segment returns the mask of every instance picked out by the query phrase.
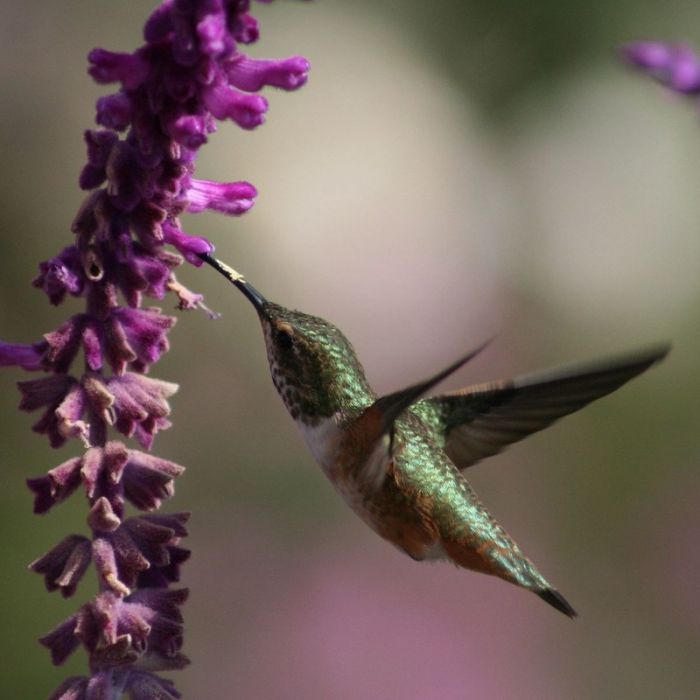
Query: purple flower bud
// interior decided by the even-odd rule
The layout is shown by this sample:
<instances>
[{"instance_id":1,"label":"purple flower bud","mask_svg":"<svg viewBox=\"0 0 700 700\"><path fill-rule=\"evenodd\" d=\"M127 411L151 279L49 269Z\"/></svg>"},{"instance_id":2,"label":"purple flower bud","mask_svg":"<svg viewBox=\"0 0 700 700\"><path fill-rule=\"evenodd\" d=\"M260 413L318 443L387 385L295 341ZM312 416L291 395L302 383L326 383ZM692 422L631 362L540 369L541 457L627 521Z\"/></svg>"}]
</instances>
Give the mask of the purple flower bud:
<instances>
[{"instance_id":1,"label":"purple flower bud","mask_svg":"<svg viewBox=\"0 0 700 700\"><path fill-rule=\"evenodd\" d=\"M260 95L247 95L230 88L221 83L216 83L205 88L202 94L206 106L217 119L231 119L244 129L253 129L260 125L264 122L264 115L268 108L268 101Z\"/></svg>"},{"instance_id":2,"label":"purple flower bud","mask_svg":"<svg viewBox=\"0 0 700 700\"><path fill-rule=\"evenodd\" d=\"M170 461L136 450L129 450L119 441L110 441L103 447L89 448L81 458L73 458L50 470L47 475L26 481L35 495L35 512L43 513L72 494L82 481L88 497L93 503L105 497L119 513L124 497L142 510L152 510L160 507L162 502L174 494L173 480L184 471L184 467Z\"/></svg>"},{"instance_id":3,"label":"purple flower bud","mask_svg":"<svg viewBox=\"0 0 700 700\"><path fill-rule=\"evenodd\" d=\"M82 295L84 284L84 277L79 252L76 246L67 246L57 257L39 264L40 273L33 281L33 285L43 289L48 296L51 303L58 306L63 300L66 293L76 296Z\"/></svg>"},{"instance_id":4,"label":"purple flower bud","mask_svg":"<svg viewBox=\"0 0 700 700\"><path fill-rule=\"evenodd\" d=\"M93 544L97 569L105 583L120 595L128 595L133 587L145 588L142 572L154 571L149 580L156 583L173 581L179 579L179 564L188 558L189 553L178 546L180 538L187 535L184 524L189 517L188 513L132 517L120 523L114 515L105 499L101 499L92 507L98 506L101 513L90 520L90 526L100 534Z\"/></svg>"},{"instance_id":5,"label":"purple flower bud","mask_svg":"<svg viewBox=\"0 0 700 700\"><path fill-rule=\"evenodd\" d=\"M116 374L123 374L126 362L130 362L136 371L145 372L150 364L155 363L169 348L167 335L178 319L162 314L160 309L153 307L145 309L134 309L120 306L111 313L106 325L105 353L113 367Z\"/></svg>"},{"instance_id":6,"label":"purple flower bud","mask_svg":"<svg viewBox=\"0 0 700 700\"><path fill-rule=\"evenodd\" d=\"M98 574L102 583L117 594L123 596L129 595L132 591L120 580L116 558L116 554L111 542L105 538L97 537L93 541L92 546L93 560ZM142 567L145 569L147 564L144 560Z\"/></svg>"},{"instance_id":7,"label":"purple flower bud","mask_svg":"<svg viewBox=\"0 0 700 700\"><path fill-rule=\"evenodd\" d=\"M185 195L188 201L187 211L191 213L198 213L208 208L228 215L239 215L244 213L254 205L254 199L257 195L257 190L248 182L219 183L207 180L202 180L191 178L190 185Z\"/></svg>"},{"instance_id":8,"label":"purple flower bud","mask_svg":"<svg viewBox=\"0 0 700 700\"><path fill-rule=\"evenodd\" d=\"M116 486L121 482L129 457L129 451L123 443L116 441L111 441L106 443L104 447L94 447L87 450L81 462L80 470L82 479L85 486L87 496L92 500L111 494ZM111 499L112 507L116 504Z\"/></svg>"},{"instance_id":9,"label":"purple flower bud","mask_svg":"<svg viewBox=\"0 0 700 700\"><path fill-rule=\"evenodd\" d=\"M174 489L172 481L184 471L184 467L167 460L131 449L128 453L128 461L125 466L123 482L126 498L136 507L143 510L153 510L159 508L163 501L172 496Z\"/></svg>"},{"instance_id":10,"label":"purple flower bud","mask_svg":"<svg viewBox=\"0 0 700 700\"><path fill-rule=\"evenodd\" d=\"M140 657L144 657L144 665L148 666L148 656L152 655L157 659L172 657L177 664L181 663L179 652L182 642L182 618L179 608L187 599L187 589L172 590L154 589L143 589L123 598L111 591L105 591L89 602L77 613L40 640L42 644L50 649L55 664L63 663L77 647L81 641L93 658L99 652L102 663L117 666L137 661Z\"/></svg>"},{"instance_id":11,"label":"purple flower bud","mask_svg":"<svg viewBox=\"0 0 700 700\"><path fill-rule=\"evenodd\" d=\"M49 698L49 700L87 700L86 692L88 683L88 679L83 677L69 677L56 689Z\"/></svg>"},{"instance_id":12,"label":"purple flower bud","mask_svg":"<svg viewBox=\"0 0 700 700\"><path fill-rule=\"evenodd\" d=\"M177 226L170 222L163 223L163 231L164 241L174 246L188 261L196 266L202 266L202 261L198 254L213 252L213 246L205 239L201 237L192 236L185 233Z\"/></svg>"},{"instance_id":13,"label":"purple flower bud","mask_svg":"<svg viewBox=\"0 0 700 700\"><path fill-rule=\"evenodd\" d=\"M111 533L116 531L120 526L122 521L114 511L108 498L101 495L93 504L88 515L87 522L91 529L96 532L103 533Z\"/></svg>"},{"instance_id":14,"label":"purple flower bud","mask_svg":"<svg viewBox=\"0 0 700 700\"><path fill-rule=\"evenodd\" d=\"M231 84L235 87L248 92L255 92L266 86L272 86L287 90L296 90L307 82L310 65L307 59L300 56L295 56L280 60L271 60L251 59L242 53L226 64L226 74Z\"/></svg>"},{"instance_id":15,"label":"purple flower bud","mask_svg":"<svg viewBox=\"0 0 700 700\"><path fill-rule=\"evenodd\" d=\"M45 362L54 372L63 373L67 372L81 346L84 350L87 364L90 369L97 370L102 367L102 352L99 338L100 326L96 320L84 314L79 314L72 317L58 328L44 336L47 346Z\"/></svg>"},{"instance_id":16,"label":"purple flower bud","mask_svg":"<svg viewBox=\"0 0 700 700\"><path fill-rule=\"evenodd\" d=\"M189 149L195 150L202 146L207 140L208 136L215 128L207 115L197 115L185 114L179 116L172 122L168 126L168 132L178 143Z\"/></svg>"},{"instance_id":17,"label":"purple flower bud","mask_svg":"<svg viewBox=\"0 0 700 700\"><path fill-rule=\"evenodd\" d=\"M118 131L122 131L128 127L132 118L132 105L130 97L125 93L120 91L114 94L102 97L98 99L96 107L96 122L105 127Z\"/></svg>"},{"instance_id":18,"label":"purple flower bud","mask_svg":"<svg viewBox=\"0 0 700 700\"><path fill-rule=\"evenodd\" d=\"M111 150L106 166L108 185L107 191L114 206L121 211L128 212L132 211L142 199L146 189L145 172L139 167L136 150L124 141L119 141Z\"/></svg>"},{"instance_id":19,"label":"purple flower bud","mask_svg":"<svg viewBox=\"0 0 700 700\"><path fill-rule=\"evenodd\" d=\"M168 554L168 563L162 566L152 566L147 570L140 573L138 577L137 584L138 588L166 588L172 583L180 582L180 566L190 558L190 551L176 545L169 545L166 547Z\"/></svg>"},{"instance_id":20,"label":"purple flower bud","mask_svg":"<svg viewBox=\"0 0 700 700\"><path fill-rule=\"evenodd\" d=\"M157 43L165 40L170 33L173 32L173 26L171 16L173 0L164 0L152 13L146 21L144 28L144 37L147 42L152 43Z\"/></svg>"},{"instance_id":21,"label":"purple flower bud","mask_svg":"<svg viewBox=\"0 0 700 700\"><path fill-rule=\"evenodd\" d=\"M87 130L84 135L84 139L87 145L87 153L88 161L80 175L80 187L85 190L89 190L99 186L103 183L106 177L105 168L112 149L118 140L118 136L111 131L101 130Z\"/></svg>"},{"instance_id":22,"label":"purple flower bud","mask_svg":"<svg viewBox=\"0 0 700 700\"><path fill-rule=\"evenodd\" d=\"M666 86L679 93L696 94L700 92L700 59L694 51L689 46L682 44L672 44L660 42L636 42L622 47L621 51L624 58L637 67L643 69Z\"/></svg>"},{"instance_id":23,"label":"purple flower bud","mask_svg":"<svg viewBox=\"0 0 700 700\"><path fill-rule=\"evenodd\" d=\"M0 341L0 367L11 366L18 366L30 372L44 368L43 359L47 350L47 346L46 342L38 342L31 345L15 344L10 344Z\"/></svg>"},{"instance_id":24,"label":"purple flower bud","mask_svg":"<svg viewBox=\"0 0 700 700\"><path fill-rule=\"evenodd\" d=\"M56 627L43 637L39 639L39 642L50 650L53 664L60 665L75 651L81 642L76 635L76 628L78 621L78 613L70 617Z\"/></svg>"},{"instance_id":25,"label":"purple flower bud","mask_svg":"<svg viewBox=\"0 0 700 700\"><path fill-rule=\"evenodd\" d=\"M64 500L73 493L80 483L81 458L73 458L50 470L46 476L27 480L27 484L35 495L34 512L38 514L47 512L52 506Z\"/></svg>"},{"instance_id":26,"label":"purple flower bud","mask_svg":"<svg viewBox=\"0 0 700 700\"><path fill-rule=\"evenodd\" d=\"M95 81L102 84L114 82L121 82L126 89L135 89L141 85L150 72L150 66L146 59L138 52L133 54L113 52L97 48L89 52L88 59L91 65L88 71Z\"/></svg>"},{"instance_id":27,"label":"purple flower bud","mask_svg":"<svg viewBox=\"0 0 700 700\"><path fill-rule=\"evenodd\" d=\"M167 399L177 391L179 385L131 373L125 374L108 379L103 386L113 398L114 427L128 437L135 436L142 446L150 449L155 433L170 426L169 421L165 418L171 412ZM103 413L109 423L112 416Z\"/></svg>"},{"instance_id":28,"label":"purple flower bud","mask_svg":"<svg viewBox=\"0 0 700 700\"><path fill-rule=\"evenodd\" d=\"M233 35L236 41L246 45L256 42L259 37L259 28L257 20L252 16L247 13L242 13L235 18L232 30Z\"/></svg>"},{"instance_id":29,"label":"purple flower bud","mask_svg":"<svg viewBox=\"0 0 700 700\"><path fill-rule=\"evenodd\" d=\"M37 573L44 575L46 587L50 591L60 589L63 597L70 597L75 591L91 560L91 542L86 537L78 535L69 535L45 555L30 564L29 568Z\"/></svg>"},{"instance_id":30,"label":"purple flower bud","mask_svg":"<svg viewBox=\"0 0 700 700\"><path fill-rule=\"evenodd\" d=\"M234 45L227 30L226 23L226 18L223 12L217 12L219 13L206 15L197 25L196 30L200 49L205 55L212 56L220 56L229 54L233 50Z\"/></svg>"},{"instance_id":31,"label":"purple flower bud","mask_svg":"<svg viewBox=\"0 0 700 700\"><path fill-rule=\"evenodd\" d=\"M140 305L141 293L160 299L164 297L170 281L172 269L181 263L182 259L163 250L159 251L155 254L151 253L142 245L126 237L121 237L115 244L114 256L107 264L108 277L120 288L130 306L135 307Z\"/></svg>"},{"instance_id":32,"label":"purple flower bud","mask_svg":"<svg viewBox=\"0 0 700 700\"><path fill-rule=\"evenodd\" d=\"M81 388L74 378L64 375L57 375L41 379L19 382L18 386L23 396L19 406L21 410L32 411L44 406L49 407L32 429L36 432L47 435L53 448L60 446L70 437L78 437L85 440L88 432L87 426L80 418L85 410L85 398Z\"/></svg>"}]
</instances>

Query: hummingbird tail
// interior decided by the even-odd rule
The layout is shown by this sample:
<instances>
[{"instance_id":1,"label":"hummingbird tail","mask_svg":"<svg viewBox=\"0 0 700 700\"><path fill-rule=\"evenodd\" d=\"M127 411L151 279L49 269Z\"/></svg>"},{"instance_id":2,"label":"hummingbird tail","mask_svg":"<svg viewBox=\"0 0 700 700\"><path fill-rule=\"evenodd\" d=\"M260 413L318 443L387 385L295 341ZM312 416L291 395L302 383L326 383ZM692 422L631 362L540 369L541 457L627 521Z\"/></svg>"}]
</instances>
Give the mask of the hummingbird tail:
<instances>
[{"instance_id":1,"label":"hummingbird tail","mask_svg":"<svg viewBox=\"0 0 700 700\"><path fill-rule=\"evenodd\" d=\"M535 591L539 597L559 611L571 618L576 618L578 614L563 596L556 589L550 588L546 588L546 589Z\"/></svg>"}]
</instances>

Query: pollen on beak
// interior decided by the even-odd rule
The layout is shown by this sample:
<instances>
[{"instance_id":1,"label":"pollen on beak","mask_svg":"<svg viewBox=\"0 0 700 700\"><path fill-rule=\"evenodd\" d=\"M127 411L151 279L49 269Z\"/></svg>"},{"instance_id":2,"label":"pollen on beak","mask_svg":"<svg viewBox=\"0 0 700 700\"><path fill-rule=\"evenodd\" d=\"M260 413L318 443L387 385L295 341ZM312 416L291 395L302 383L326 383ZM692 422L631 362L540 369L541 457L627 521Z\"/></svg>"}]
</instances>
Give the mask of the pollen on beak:
<instances>
[{"instance_id":1,"label":"pollen on beak","mask_svg":"<svg viewBox=\"0 0 700 700\"><path fill-rule=\"evenodd\" d=\"M265 315L264 307L267 303L266 299L258 290L245 280L244 276L239 273L235 270L221 261L205 253L202 253L198 255L202 260L211 266L237 287L254 306L259 315Z\"/></svg>"}]
</instances>

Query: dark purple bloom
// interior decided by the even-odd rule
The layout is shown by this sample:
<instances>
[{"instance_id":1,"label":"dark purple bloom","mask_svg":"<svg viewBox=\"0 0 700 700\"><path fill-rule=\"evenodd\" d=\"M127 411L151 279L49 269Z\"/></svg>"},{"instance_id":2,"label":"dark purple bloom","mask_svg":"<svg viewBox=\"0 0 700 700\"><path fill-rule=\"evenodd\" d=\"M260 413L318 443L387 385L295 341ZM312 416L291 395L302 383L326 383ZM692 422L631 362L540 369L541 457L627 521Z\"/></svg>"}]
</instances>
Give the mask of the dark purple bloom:
<instances>
[{"instance_id":1,"label":"dark purple bloom","mask_svg":"<svg viewBox=\"0 0 700 700\"><path fill-rule=\"evenodd\" d=\"M28 566L31 570L44 575L46 586L49 591L60 589L63 596L68 597L74 593L91 560L91 543L88 538L78 535L72 535L67 537L46 554Z\"/></svg>"},{"instance_id":2,"label":"dark purple bloom","mask_svg":"<svg viewBox=\"0 0 700 700\"><path fill-rule=\"evenodd\" d=\"M54 505L64 500L72 494L81 483L81 466L83 458L75 457L52 469L44 476L27 480L28 486L35 494L34 512L38 514L47 512Z\"/></svg>"},{"instance_id":3,"label":"dark purple bloom","mask_svg":"<svg viewBox=\"0 0 700 700\"><path fill-rule=\"evenodd\" d=\"M675 44L660 42L643 41L632 43L622 47L621 51L624 58L631 64L647 73L666 86L677 92L685 94L700 94L700 58L691 47L684 44Z\"/></svg>"},{"instance_id":4,"label":"dark purple bloom","mask_svg":"<svg viewBox=\"0 0 700 700\"><path fill-rule=\"evenodd\" d=\"M82 643L89 657L90 677L66 679L51 696L52 700L116 700L125 694L133 700L171 700L181 697L172 684L152 673L182 668L188 661L182 653L183 625L180 608L188 592L171 588L190 552L181 545L188 513L124 515L127 501L141 511L155 511L174 493L174 479L184 471L182 466L109 439L114 430L150 449L156 432L169 427L170 399L178 385L145 375L169 347L168 334L176 320L157 308L142 308L144 297L160 299L172 293L180 309L207 309L201 295L181 285L174 270L185 262L201 266L200 254L214 250L206 239L185 232L179 218L183 212L196 213L209 209L229 215L241 215L253 206L257 191L245 181L221 183L195 177L197 153L217 127L217 120L229 119L248 130L263 124L269 103L257 92L268 85L290 91L306 83L310 64L299 55L280 60L252 59L238 48L258 39L258 22L249 14L250 0L165 0L155 9L144 28L145 44L130 54L95 48L89 55L89 73L99 84L118 83L115 90L97 100L95 121L99 127L85 132L87 155L78 183L87 193L70 227L76 238L55 257L40 264L33 285L44 290L52 304L61 304L67 295L84 298L86 306L32 345L0 343L0 365L47 372L44 376L18 383L22 410L41 413L32 429L47 436L53 448L77 437L85 452L26 482L34 495L34 512L43 514L82 487L87 499L91 537L75 534L65 537L29 567L44 578L47 588L71 597L91 563L98 575L99 594L39 641L50 650L54 664L62 664Z\"/></svg>"},{"instance_id":5,"label":"dark purple bloom","mask_svg":"<svg viewBox=\"0 0 700 700\"><path fill-rule=\"evenodd\" d=\"M67 375L59 374L40 379L18 382L18 386L23 396L19 406L21 410L32 411L38 408L47 407L42 416L32 427L35 432L46 434L52 447L60 447L69 437L77 437L87 444L88 434L88 426L81 418L86 408L85 393L80 385L74 378Z\"/></svg>"},{"instance_id":6,"label":"dark purple bloom","mask_svg":"<svg viewBox=\"0 0 700 700\"><path fill-rule=\"evenodd\" d=\"M174 491L173 480L184 471L184 467L146 453L130 450L124 473L123 482L125 496L133 505L142 510L153 510L159 508L164 500L171 497Z\"/></svg>"}]
</instances>

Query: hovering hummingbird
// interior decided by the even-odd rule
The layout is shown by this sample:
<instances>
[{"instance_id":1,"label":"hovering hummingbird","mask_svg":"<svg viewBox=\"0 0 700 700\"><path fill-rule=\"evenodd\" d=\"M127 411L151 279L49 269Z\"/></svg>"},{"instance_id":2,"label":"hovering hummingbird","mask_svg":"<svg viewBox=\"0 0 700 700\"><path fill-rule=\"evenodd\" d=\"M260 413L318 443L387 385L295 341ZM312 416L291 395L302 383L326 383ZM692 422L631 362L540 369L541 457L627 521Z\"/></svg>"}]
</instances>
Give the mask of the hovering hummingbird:
<instances>
[{"instance_id":1,"label":"hovering hummingbird","mask_svg":"<svg viewBox=\"0 0 700 700\"><path fill-rule=\"evenodd\" d=\"M262 325L273 382L289 412L301 430L313 456L347 503L369 527L415 560L447 559L460 567L494 575L533 592L556 609L573 618L578 614L561 594L551 586L479 500L462 474L468 467L611 392L665 357L668 345L613 360L505 381L485 383L427 398L421 398L431 388L477 355L485 346L476 349L442 371L424 381L379 399L368 383L353 348L341 331L328 321L269 302L235 270L205 253L200 257L231 281L255 307Z\"/></svg>"}]
</instances>

